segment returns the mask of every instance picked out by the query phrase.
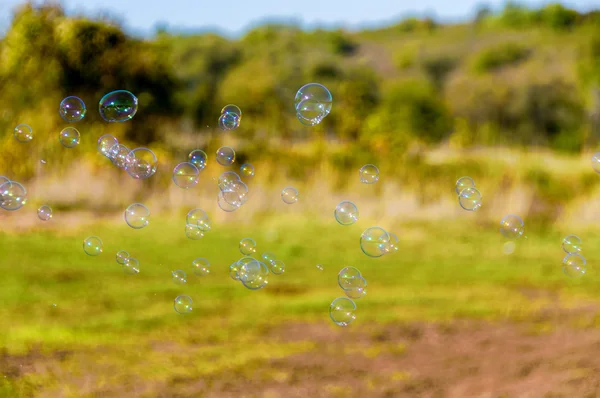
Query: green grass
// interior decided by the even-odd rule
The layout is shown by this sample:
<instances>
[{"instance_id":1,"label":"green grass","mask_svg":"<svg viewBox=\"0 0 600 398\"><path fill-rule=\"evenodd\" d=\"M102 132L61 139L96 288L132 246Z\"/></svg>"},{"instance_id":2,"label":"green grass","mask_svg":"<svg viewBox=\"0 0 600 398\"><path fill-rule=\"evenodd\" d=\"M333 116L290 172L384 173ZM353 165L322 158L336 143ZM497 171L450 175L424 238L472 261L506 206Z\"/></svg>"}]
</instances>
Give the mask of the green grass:
<instances>
[{"instance_id":1,"label":"green grass","mask_svg":"<svg viewBox=\"0 0 600 398\"><path fill-rule=\"evenodd\" d=\"M299 322L317 322L335 328L328 316L329 302L343 294L337 283L337 274L343 266L357 266L368 281L368 295L358 300L356 326L401 321L444 321L461 318L493 320L524 319L549 302L544 299L532 300L522 293L522 289L552 291L565 306L599 300L594 260L600 257L600 248L592 244L600 238L599 231L530 231L511 256L502 253L504 241L495 225L477 222L478 214L465 214L464 219L424 224L380 225L400 236L400 251L378 259L368 258L359 249L359 235L370 223L360 220L356 225L343 227L332 222L301 221L283 217L263 224L217 225L200 241L187 240L181 223L154 219L146 229L132 230L123 223L97 225L73 231L0 234L2 285L0 292L0 349L17 356L35 350L49 353L60 350L80 352L80 360L63 363L64 372L85 372L84 357L106 372L106 385L119 383L134 373L154 382L180 377L195 377L245 366L259 360L313 350L308 334L305 342L282 342L266 340L261 336L273 326ZM287 264L284 275L270 275L268 287L252 292L228 277L228 265L241 257L237 245L243 237L252 237L258 243L258 253L271 251ZM590 271L583 279L569 279L561 272L561 238L569 232L576 232L583 238ZM115 253L123 248L140 261L141 273L134 276L125 275L115 260ZM0 384L0 391L36 385L52 386L57 375L45 373L22 378L18 387ZM81 241L91 234L103 238L104 252L96 258L84 254ZM186 316L175 313L172 302L178 294L189 294L194 300L194 311ZM192 274L191 261L200 256L211 261L211 274L200 278ZM177 286L171 281L170 272L181 268L189 274L187 286ZM173 351L183 363L173 363ZM324 272L316 268L317 262L325 265ZM93 360L102 352L102 361Z\"/></svg>"}]
</instances>

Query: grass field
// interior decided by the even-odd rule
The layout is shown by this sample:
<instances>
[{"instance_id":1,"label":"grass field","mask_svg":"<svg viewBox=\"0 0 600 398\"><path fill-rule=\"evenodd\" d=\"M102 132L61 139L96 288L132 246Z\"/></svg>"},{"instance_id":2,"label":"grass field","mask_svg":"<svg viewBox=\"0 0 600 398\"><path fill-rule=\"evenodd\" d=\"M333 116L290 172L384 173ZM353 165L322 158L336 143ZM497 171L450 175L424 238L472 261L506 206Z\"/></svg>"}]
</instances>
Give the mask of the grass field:
<instances>
[{"instance_id":1,"label":"grass field","mask_svg":"<svg viewBox=\"0 0 600 398\"><path fill-rule=\"evenodd\" d=\"M346 227L330 222L280 216L255 225L216 224L202 240L193 241L184 237L184 221L154 219L146 229L132 230L123 221L62 230L58 213L52 221L59 229L0 235L2 281L0 295L0 396L82 397L161 396L287 397L312 396L544 396L544 391L568 395L583 391L598 393L598 385L573 384L572 380L600 381L597 375L582 377L600 363L572 366L562 363L549 367L563 375L554 382L540 381L550 375L542 366L555 363L544 353L550 350L562 361L564 352L579 352L584 359L593 357L588 345L575 349L569 344L600 344L596 306L600 297L595 266L600 255L600 230L564 231L528 230L512 255L503 254L504 241L496 226L465 213L464 219L383 226L400 237L400 251L373 260L360 252L359 237L368 220ZM242 257L237 245L243 237L252 237L258 243L258 254L270 251L287 264L285 274L270 275L268 287L252 292L228 277L228 265ZM357 301L357 319L347 328L336 327L329 318L329 302L343 294L337 283L337 272L345 266L357 266L369 282L367 295ZM576 232L583 240L589 271L582 279L569 279L561 271L563 235ZM141 272L134 276L124 274L115 260L115 252L124 249L140 261ZM82 250L82 240L91 234L103 238L104 252L98 257L88 257ZM194 310L185 316L175 313L172 302L178 294L187 294L194 299ZM199 278L192 273L191 262L198 257L208 258L212 267L210 275ZM179 268L189 273L186 286L174 285L170 273ZM316 263L324 264L324 271L317 270Z\"/></svg>"}]
</instances>

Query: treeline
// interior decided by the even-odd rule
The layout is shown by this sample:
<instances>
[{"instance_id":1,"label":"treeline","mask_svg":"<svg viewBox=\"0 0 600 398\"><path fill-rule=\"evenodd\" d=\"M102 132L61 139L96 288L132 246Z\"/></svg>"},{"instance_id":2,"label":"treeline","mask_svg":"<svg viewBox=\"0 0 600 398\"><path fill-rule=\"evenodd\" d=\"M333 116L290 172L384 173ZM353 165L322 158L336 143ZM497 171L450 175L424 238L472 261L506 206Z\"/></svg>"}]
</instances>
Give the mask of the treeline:
<instances>
[{"instance_id":1,"label":"treeline","mask_svg":"<svg viewBox=\"0 0 600 398\"><path fill-rule=\"evenodd\" d=\"M215 128L221 106L233 102L245 112L241 127L233 133L254 147L267 148L274 143L303 141L340 142L358 151L383 155L401 155L416 143L427 145L448 141L455 146L508 144L545 145L563 151L578 151L596 144L600 114L600 12L582 14L555 3L536 10L510 3L496 15L483 6L472 23L444 27L430 19L408 19L388 28L355 33L318 30L308 32L291 25L266 25L252 30L238 40L229 40L214 34L176 35L160 29L152 39L144 40L127 35L118 23L68 15L56 4L35 5L27 2L15 14L10 28L0 43L1 170L26 173L19 165L30 150L12 140L12 129L19 123L31 124L39 139L55 137L64 125L58 114L58 104L63 97L76 94L88 104L89 116L77 126L94 136L109 132L128 142L159 145L167 151L176 146L179 136L205 134ZM332 113L321 126L309 129L296 121L292 102L297 89L307 82L322 83L332 91L334 102ZM98 117L97 102L105 93L118 89L130 90L138 96L141 108L133 121L116 126L105 123ZM71 158L62 154L59 161L68 162ZM95 143L89 140L86 149L92 150ZM46 156L57 153L48 146ZM348 165L343 158L338 164Z\"/></svg>"}]
</instances>

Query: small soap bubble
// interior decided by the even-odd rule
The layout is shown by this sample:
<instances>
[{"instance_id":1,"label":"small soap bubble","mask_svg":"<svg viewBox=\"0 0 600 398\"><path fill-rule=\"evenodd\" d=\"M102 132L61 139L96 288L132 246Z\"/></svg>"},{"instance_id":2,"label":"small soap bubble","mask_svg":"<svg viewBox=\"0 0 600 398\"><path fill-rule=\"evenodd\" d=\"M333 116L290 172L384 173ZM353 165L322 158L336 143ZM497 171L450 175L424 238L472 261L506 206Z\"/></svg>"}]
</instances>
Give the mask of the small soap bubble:
<instances>
[{"instance_id":1,"label":"small soap bubble","mask_svg":"<svg viewBox=\"0 0 600 398\"><path fill-rule=\"evenodd\" d=\"M341 297L334 300L330 305L330 318L336 325L341 326L348 326L356 317L355 312L357 307L355 303L350 299L345 297Z\"/></svg>"},{"instance_id":2,"label":"small soap bubble","mask_svg":"<svg viewBox=\"0 0 600 398\"><path fill-rule=\"evenodd\" d=\"M354 300L359 299L366 295L367 289L366 291L367 283L366 279L362 277L358 277L352 282L352 286L344 291L347 297Z\"/></svg>"},{"instance_id":3,"label":"small soap bubble","mask_svg":"<svg viewBox=\"0 0 600 398\"><path fill-rule=\"evenodd\" d=\"M227 131L235 129L239 126L240 122L240 118L236 115L231 113L224 113L220 115L218 120L218 124L221 129L222 130Z\"/></svg>"},{"instance_id":4,"label":"small soap bubble","mask_svg":"<svg viewBox=\"0 0 600 398\"><path fill-rule=\"evenodd\" d=\"M60 132L59 137L59 142L66 148L73 148L77 146L80 142L80 134L78 130L72 127L67 127Z\"/></svg>"},{"instance_id":5,"label":"small soap bubble","mask_svg":"<svg viewBox=\"0 0 600 398\"><path fill-rule=\"evenodd\" d=\"M240 208L241 206L241 200L239 203L235 204L230 203L225 197L224 192L219 192L219 193L217 197L217 203L220 209L226 212L232 212Z\"/></svg>"},{"instance_id":6,"label":"small soap bubble","mask_svg":"<svg viewBox=\"0 0 600 398\"><path fill-rule=\"evenodd\" d=\"M460 195L463 190L469 188L475 188L475 184L474 180L470 177L462 177L457 180L455 187L455 190L458 196L459 195Z\"/></svg>"},{"instance_id":7,"label":"small soap bubble","mask_svg":"<svg viewBox=\"0 0 600 398\"><path fill-rule=\"evenodd\" d=\"M376 258L384 255L389 244L390 240L390 236L387 231L382 228L378 227L370 227L364 231L361 235L360 240L360 246L363 253L370 257Z\"/></svg>"},{"instance_id":8,"label":"small soap bubble","mask_svg":"<svg viewBox=\"0 0 600 398\"><path fill-rule=\"evenodd\" d=\"M200 276L205 276L209 274L210 272L210 264L208 260L204 258L196 258L192 263L192 268L195 275Z\"/></svg>"},{"instance_id":9,"label":"small soap bubble","mask_svg":"<svg viewBox=\"0 0 600 398\"><path fill-rule=\"evenodd\" d=\"M116 253L116 262L119 264L123 265L129 260L130 256L130 255L127 251L123 250L121 250Z\"/></svg>"},{"instance_id":10,"label":"small soap bubble","mask_svg":"<svg viewBox=\"0 0 600 398\"><path fill-rule=\"evenodd\" d=\"M240 168L240 174L245 177L249 177L249 178L254 176L255 172L254 166L250 164L243 164Z\"/></svg>"},{"instance_id":11,"label":"small soap bubble","mask_svg":"<svg viewBox=\"0 0 600 398\"><path fill-rule=\"evenodd\" d=\"M344 267L338 274L338 283L340 287L344 290L350 289L355 286L354 281L362 277L360 272L357 268L353 267Z\"/></svg>"},{"instance_id":12,"label":"small soap bubble","mask_svg":"<svg viewBox=\"0 0 600 398\"><path fill-rule=\"evenodd\" d=\"M568 254L573 254L581 252L582 248L582 242L580 238L578 236L574 235L569 235L564 238L563 237L562 246L563 250Z\"/></svg>"},{"instance_id":13,"label":"small soap bubble","mask_svg":"<svg viewBox=\"0 0 600 398\"><path fill-rule=\"evenodd\" d=\"M26 143L31 141L33 138L33 133L32 129L29 125L23 124L19 124L21 125L16 126L14 130L14 136L16 140L22 143Z\"/></svg>"},{"instance_id":14,"label":"small soap bubble","mask_svg":"<svg viewBox=\"0 0 600 398\"><path fill-rule=\"evenodd\" d=\"M52 209L47 205L42 205L42 206L38 208L37 215L38 213L38 218L43 221L47 221L51 219L53 214L52 213Z\"/></svg>"},{"instance_id":15,"label":"small soap bubble","mask_svg":"<svg viewBox=\"0 0 600 398\"><path fill-rule=\"evenodd\" d=\"M301 87L297 92L294 101L298 119L306 125L317 125L330 113L332 106L332 96L329 90L323 85L316 83L310 83Z\"/></svg>"},{"instance_id":16,"label":"small soap bubble","mask_svg":"<svg viewBox=\"0 0 600 398\"><path fill-rule=\"evenodd\" d=\"M217 150L216 155L216 159L219 164L223 166L231 166L235 161L235 151L230 147L228 147L224 146L226 147L221 147Z\"/></svg>"},{"instance_id":17,"label":"small soap bubble","mask_svg":"<svg viewBox=\"0 0 600 398\"><path fill-rule=\"evenodd\" d=\"M154 152L146 148L137 148L128 153L127 160L126 170L131 177L135 179L146 179L155 174L158 166L158 160Z\"/></svg>"},{"instance_id":18,"label":"small soap bubble","mask_svg":"<svg viewBox=\"0 0 600 398\"><path fill-rule=\"evenodd\" d=\"M229 275L233 280L238 281L239 281L239 262L236 261L230 265L229 271Z\"/></svg>"},{"instance_id":19,"label":"small soap bubble","mask_svg":"<svg viewBox=\"0 0 600 398\"><path fill-rule=\"evenodd\" d=\"M458 198L460 206L465 210L470 211L475 211L481 207L482 203L482 196L479 190L475 188L464 188L461 192Z\"/></svg>"},{"instance_id":20,"label":"small soap bubble","mask_svg":"<svg viewBox=\"0 0 600 398\"><path fill-rule=\"evenodd\" d=\"M75 96L69 96L62 100L59 106L59 113L63 120L70 123L77 122L81 120L85 117L87 110L84 102L79 98Z\"/></svg>"},{"instance_id":21,"label":"small soap bubble","mask_svg":"<svg viewBox=\"0 0 600 398\"><path fill-rule=\"evenodd\" d=\"M360 181L365 184L372 184L376 183L379 179L379 170L376 166L371 164L367 164L362 167L359 171Z\"/></svg>"},{"instance_id":22,"label":"small soap bubble","mask_svg":"<svg viewBox=\"0 0 600 398\"><path fill-rule=\"evenodd\" d=\"M133 257L129 257L126 262L122 264L122 268L125 274L131 275L135 275L139 273L140 272L139 261Z\"/></svg>"},{"instance_id":23,"label":"small soap bubble","mask_svg":"<svg viewBox=\"0 0 600 398\"><path fill-rule=\"evenodd\" d=\"M42 159L41 158L40 162L43 166L44 165L48 162L46 160Z\"/></svg>"},{"instance_id":24,"label":"small soap bubble","mask_svg":"<svg viewBox=\"0 0 600 398\"><path fill-rule=\"evenodd\" d=\"M91 237L86 238L83 243L83 248L85 253L90 256L97 256L102 253L103 249L103 244L100 238L99 238L95 236L91 236Z\"/></svg>"},{"instance_id":25,"label":"small soap bubble","mask_svg":"<svg viewBox=\"0 0 600 398\"><path fill-rule=\"evenodd\" d=\"M186 283L187 281L187 277L186 273L182 270L177 270L172 272L172 279L174 283L178 285L182 285Z\"/></svg>"},{"instance_id":26,"label":"small soap bubble","mask_svg":"<svg viewBox=\"0 0 600 398\"><path fill-rule=\"evenodd\" d=\"M350 225L355 223L359 219L359 214L357 206L353 203L349 201L341 201L336 207L334 211L334 216L337 222L342 225Z\"/></svg>"},{"instance_id":27,"label":"small soap bubble","mask_svg":"<svg viewBox=\"0 0 600 398\"><path fill-rule=\"evenodd\" d=\"M274 260L270 265L270 270L273 274L278 275L283 274L285 271L285 264L280 260Z\"/></svg>"},{"instance_id":28,"label":"small soap bubble","mask_svg":"<svg viewBox=\"0 0 600 398\"><path fill-rule=\"evenodd\" d=\"M233 183L237 181L241 181L240 176L236 173L232 171L226 171L221 174L218 179L218 186L221 191L223 191L228 190L232 183Z\"/></svg>"},{"instance_id":29,"label":"small soap bubble","mask_svg":"<svg viewBox=\"0 0 600 398\"><path fill-rule=\"evenodd\" d=\"M182 314L186 314L191 312L192 310L193 302L192 300L189 296L185 295L179 295L174 301L174 308L177 313Z\"/></svg>"},{"instance_id":30,"label":"small soap bubble","mask_svg":"<svg viewBox=\"0 0 600 398\"><path fill-rule=\"evenodd\" d=\"M196 224L186 224L185 231L186 237L187 237L192 240L198 240L204 237L204 231Z\"/></svg>"},{"instance_id":31,"label":"small soap bubble","mask_svg":"<svg viewBox=\"0 0 600 398\"><path fill-rule=\"evenodd\" d=\"M211 229L211 223L207 213L202 209L196 208L189 211L186 217L187 224L199 226L198 227L205 232Z\"/></svg>"},{"instance_id":32,"label":"small soap bubble","mask_svg":"<svg viewBox=\"0 0 600 398\"><path fill-rule=\"evenodd\" d=\"M522 236L524 232L524 223L522 219L517 215L509 214L502 219L500 223L500 232L505 238L513 240L518 238Z\"/></svg>"},{"instance_id":33,"label":"small soap bubble","mask_svg":"<svg viewBox=\"0 0 600 398\"><path fill-rule=\"evenodd\" d=\"M136 113L138 108L138 100L136 96L130 92L125 90L118 90L106 94L99 102L99 113L104 120L108 122L124 122L132 119Z\"/></svg>"},{"instance_id":34,"label":"small soap bubble","mask_svg":"<svg viewBox=\"0 0 600 398\"><path fill-rule=\"evenodd\" d=\"M189 162L184 162L177 165L173 170L172 181L179 187L183 189L188 189L194 186L198 183L199 179L199 171L195 165Z\"/></svg>"},{"instance_id":35,"label":"small soap bubble","mask_svg":"<svg viewBox=\"0 0 600 398\"><path fill-rule=\"evenodd\" d=\"M111 151L119 144L118 140L113 136L108 134L101 136L98 140L97 147L99 152L103 155L108 158L112 158L113 155Z\"/></svg>"},{"instance_id":36,"label":"small soap bubble","mask_svg":"<svg viewBox=\"0 0 600 398\"><path fill-rule=\"evenodd\" d=\"M199 171L203 170L206 166L207 160L207 154L203 151L199 149L194 149L196 150L191 151L188 156L189 162L193 164Z\"/></svg>"},{"instance_id":37,"label":"small soap bubble","mask_svg":"<svg viewBox=\"0 0 600 398\"><path fill-rule=\"evenodd\" d=\"M118 144L110 149L110 158L113 164L117 167L121 169L126 169L130 162L129 155L131 151L128 147L122 144Z\"/></svg>"},{"instance_id":38,"label":"small soap bubble","mask_svg":"<svg viewBox=\"0 0 600 398\"><path fill-rule=\"evenodd\" d=\"M240 241L239 245L239 249L242 254L248 256L252 255L252 254L256 253L256 243L253 239L249 238L245 238Z\"/></svg>"},{"instance_id":39,"label":"small soap bubble","mask_svg":"<svg viewBox=\"0 0 600 398\"><path fill-rule=\"evenodd\" d=\"M242 116L242 112L240 108L237 106L233 104L229 104L225 106L224 106L221 111L221 114L228 113L236 115L241 121Z\"/></svg>"},{"instance_id":40,"label":"small soap bubble","mask_svg":"<svg viewBox=\"0 0 600 398\"><path fill-rule=\"evenodd\" d=\"M587 268L586 259L581 255L577 253L569 254L563 259L563 272L568 276L573 278L577 278L583 276L586 272Z\"/></svg>"},{"instance_id":41,"label":"small soap bubble","mask_svg":"<svg viewBox=\"0 0 600 398\"><path fill-rule=\"evenodd\" d=\"M284 203L288 204L292 204L297 202L298 200L299 194L298 190L292 187L288 187L284 189L283 189L281 193L281 196Z\"/></svg>"},{"instance_id":42,"label":"small soap bubble","mask_svg":"<svg viewBox=\"0 0 600 398\"><path fill-rule=\"evenodd\" d=\"M324 266L321 264L317 264L316 267L318 270L322 271L324 270Z\"/></svg>"},{"instance_id":43,"label":"small soap bubble","mask_svg":"<svg viewBox=\"0 0 600 398\"><path fill-rule=\"evenodd\" d=\"M399 250L399 239L397 235L393 233L388 233L390 238L388 243L384 248L385 255L386 254L396 252Z\"/></svg>"},{"instance_id":44,"label":"small soap bubble","mask_svg":"<svg viewBox=\"0 0 600 398\"><path fill-rule=\"evenodd\" d=\"M143 228L149 224L150 210L144 205L140 203L134 203L127 207L124 213L124 218L126 222L130 227L135 229L139 229Z\"/></svg>"},{"instance_id":45,"label":"small soap bubble","mask_svg":"<svg viewBox=\"0 0 600 398\"><path fill-rule=\"evenodd\" d=\"M11 211L15 211L21 209L27 202L27 192L24 186L18 182L9 180L9 181L0 184L0 207L5 210Z\"/></svg>"},{"instance_id":46,"label":"small soap bubble","mask_svg":"<svg viewBox=\"0 0 600 398\"><path fill-rule=\"evenodd\" d=\"M259 290L265 287L268 283L267 279L269 272L269 268L262 262L258 262L258 267L257 272L253 272L251 276L247 275L245 278L239 277L243 285L250 290ZM240 266L240 274L242 269Z\"/></svg>"},{"instance_id":47,"label":"small soap bubble","mask_svg":"<svg viewBox=\"0 0 600 398\"><path fill-rule=\"evenodd\" d=\"M270 252L266 252L261 255L261 256L266 262L270 264L276 260L276 256L272 253Z\"/></svg>"}]
</instances>

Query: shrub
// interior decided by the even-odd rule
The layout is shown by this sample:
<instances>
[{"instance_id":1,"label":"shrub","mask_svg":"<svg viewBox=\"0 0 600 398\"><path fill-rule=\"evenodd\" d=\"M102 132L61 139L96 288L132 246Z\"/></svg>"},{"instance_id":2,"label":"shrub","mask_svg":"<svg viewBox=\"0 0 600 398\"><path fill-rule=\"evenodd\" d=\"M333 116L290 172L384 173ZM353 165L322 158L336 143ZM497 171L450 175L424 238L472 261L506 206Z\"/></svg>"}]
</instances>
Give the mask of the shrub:
<instances>
[{"instance_id":1,"label":"shrub","mask_svg":"<svg viewBox=\"0 0 600 398\"><path fill-rule=\"evenodd\" d=\"M476 57L473 64L473 68L475 72L482 73L491 72L500 68L520 63L527 59L532 51L514 42L507 42L484 50Z\"/></svg>"}]
</instances>

